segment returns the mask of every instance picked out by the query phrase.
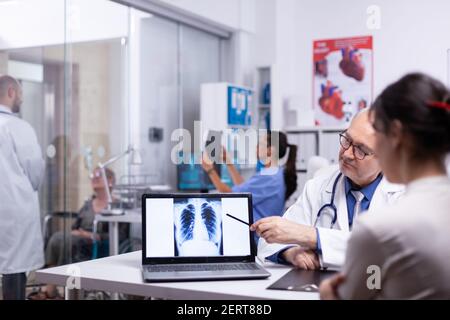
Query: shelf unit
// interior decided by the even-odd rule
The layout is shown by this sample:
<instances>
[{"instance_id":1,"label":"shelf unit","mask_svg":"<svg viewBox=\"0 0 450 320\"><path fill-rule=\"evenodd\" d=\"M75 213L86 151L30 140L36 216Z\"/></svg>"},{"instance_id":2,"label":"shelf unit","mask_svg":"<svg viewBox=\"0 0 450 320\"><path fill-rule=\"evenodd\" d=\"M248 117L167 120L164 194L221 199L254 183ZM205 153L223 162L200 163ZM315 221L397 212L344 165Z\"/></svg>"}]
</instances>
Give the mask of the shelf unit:
<instances>
[{"instance_id":1,"label":"shelf unit","mask_svg":"<svg viewBox=\"0 0 450 320\"><path fill-rule=\"evenodd\" d=\"M270 129L271 125L272 94L271 91L272 83L272 71L270 66L264 66L256 68L256 73L255 90L257 94L256 104L257 108L257 127L260 129Z\"/></svg>"},{"instance_id":2,"label":"shelf unit","mask_svg":"<svg viewBox=\"0 0 450 320\"><path fill-rule=\"evenodd\" d=\"M329 160L332 165L338 163L339 138L338 134L346 129L342 127L287 127L285 130L288 136L290 143L298 145L297 164L297 170L300 172L306 172L308 161L310 157L315 155L324 157Z\"/></svg>"},{"instance_id":3,"label":"shelf unit","mask_svg":"<svg viewBox=\"0 0 450 320\"><path fill-rule=\"evenodd\" d=\"M201 94L200 117L202 124L202 128L203 132L208 132L208 130L221 131L224 133L222 142L224 143L226 148L230 151L228 142L237 137L232 131L234 130L254 128L257 126L258 113L256 109L257 107L255 96L254 88L247 87L225 82L219 83L204 83L201 87ZM229 124L229 114L230 104L244 103L245 102L247 113L244 123L239 124L233 123ZM255 171L256 164L239 164L238 169L244 177L248 177ZM235 154L235 160L241 163L246 159L244 150ZM238 92L241 99L234 100L232 96L233 92ZM199 145L203 145L204 141L199 141ZM225 173L226 169L223 172L223 176L228 177ZM256 152L256 144L254 148ZM237 120L244 120L242 119L234 119Z\"/></svg>"},{"instance_id":4,"label":"shelf unit","mask_svg":"<svg viewBox=\"0 0 450 320\"><path fill-rule=\"evenodd\" d=\"M296 193L294 193L289 202L290 204L296 200L303 190L304 186L306 182L307 166L309 158L313 156L321 156L329 160L331 164L338 164L338 154L340 146L338 134L344 130L344 127L323 127L311 126L309 127L286 127L285 131L288 137L289 143L297 145L297 163L296 161L298 187Z\"/></svg>"}]
</instances>

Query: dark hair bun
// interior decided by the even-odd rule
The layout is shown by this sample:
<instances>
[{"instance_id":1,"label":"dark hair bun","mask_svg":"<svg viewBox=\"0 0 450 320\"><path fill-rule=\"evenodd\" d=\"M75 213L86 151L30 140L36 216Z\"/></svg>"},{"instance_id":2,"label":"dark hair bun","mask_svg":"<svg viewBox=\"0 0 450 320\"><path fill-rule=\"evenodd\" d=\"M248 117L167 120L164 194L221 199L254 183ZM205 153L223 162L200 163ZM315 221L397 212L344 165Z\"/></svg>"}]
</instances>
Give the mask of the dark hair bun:
<instances>
[{"instance_id":1,"label":"dark hair bun","mask_svg":"<svg viewBox=\"0 0 450 320\"><path fill-rule=\"evenodd\" d=\"M394 120L400 121L413 140L410 144L412 146L413 156L423 159L432 156L440 156L444 155L450 151L450 91L443 83L427 75L420 73L413 73L405 76L396 82L388 86L377 98L372 107L376 112L376 121L381 124L384 131L389 131L390 123Z\"/></svg>"}]
</instances>

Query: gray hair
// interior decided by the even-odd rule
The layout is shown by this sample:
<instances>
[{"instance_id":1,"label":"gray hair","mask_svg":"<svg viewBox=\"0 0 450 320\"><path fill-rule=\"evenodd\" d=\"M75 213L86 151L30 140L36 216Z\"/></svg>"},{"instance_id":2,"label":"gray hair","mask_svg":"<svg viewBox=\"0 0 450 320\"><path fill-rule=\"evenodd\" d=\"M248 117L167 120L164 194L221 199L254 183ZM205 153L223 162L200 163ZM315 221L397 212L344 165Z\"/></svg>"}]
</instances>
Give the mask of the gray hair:
<instances>
[{"instance_id":1,"label":"gray hair","mask_svg":"<svg viewBox=\"0 0 450 320\"><path fill-rule=\"evenodd\" d=\"M0 98L5 96L6 95L9 88L12 87L16 90L18 90L20 86L19 82L13 77L8 75L0 75Z\"/></svg>"}]
</instances>

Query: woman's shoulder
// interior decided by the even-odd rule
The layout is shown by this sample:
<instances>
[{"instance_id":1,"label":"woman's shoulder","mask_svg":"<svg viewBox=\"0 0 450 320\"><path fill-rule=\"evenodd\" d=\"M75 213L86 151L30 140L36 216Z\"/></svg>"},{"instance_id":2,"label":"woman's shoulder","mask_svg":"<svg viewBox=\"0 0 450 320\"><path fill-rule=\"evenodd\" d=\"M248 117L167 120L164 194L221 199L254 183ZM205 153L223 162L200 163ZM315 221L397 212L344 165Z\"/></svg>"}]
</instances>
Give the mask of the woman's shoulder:
<instances>
[{"instance_id":1,"label":"woman's shoulder","mask_svg":"<svg viewBox=\"0 0 450 320\"><path fill-rule=\"evenodd\" d=\"M387 204L374 210L370 210L358 218L359 222L364 225L366 229L371 231L375 235L381 237L386 237L386 235L399 232L401 230L406 231L409 229L414 229L421 226L424 216L413 205L408 198L401 198L392 204Z\"/></svg>"},{"instance_id":2,"label":"woman's shoulder","mask_svg":"<svg viewBox=\"0 0 450 320\"><path fill-rule=\"evenodd\" d=\"M275 187L278 185L284 185L284 176L283 172L284 172L283 168L276 168L268 170L268 169L260 171L260 172L252 176L247 182L257 187L258 188L262 188Z\"/></svg>"},{"instance_id":3,"label":"woman's shoulder","mask_svg":"<svg viewBox=\"0 0 450 320\"><path fill-rule=\"evenodd\" d=\"M96 196L91 196L85 199L83 204L79 211L80 214L84 212L92 210L93 206L93 201L95 197Z\"/></svg>"},{"instance_id":4,"label":"woman's shoulder","mask_svg":"<svg viewBox=\"0 0 450 320\"><path fill-rule=\"evenodd\" d=\"M284 171L285 169L282 167L272 167L270 168L265 168L253 176L253 177L257 177L259 179L268 179L266 180L275 179L281 179L279 178L283 177Z\"/></svg>"}]
</instances>

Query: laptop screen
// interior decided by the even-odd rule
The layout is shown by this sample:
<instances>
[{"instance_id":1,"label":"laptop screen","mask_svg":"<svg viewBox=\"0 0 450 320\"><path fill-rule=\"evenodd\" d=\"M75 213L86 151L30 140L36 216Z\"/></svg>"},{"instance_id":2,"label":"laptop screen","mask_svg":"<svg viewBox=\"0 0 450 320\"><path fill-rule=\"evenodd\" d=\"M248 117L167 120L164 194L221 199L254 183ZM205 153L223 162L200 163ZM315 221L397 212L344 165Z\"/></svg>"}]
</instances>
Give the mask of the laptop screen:
<instances>
[{"instance_id":1,"label":"laptop screen","mask_svg":"<svg viewBox=\"0 0 450 320\"><path fill-rule=\"evenodd\" d=\"M251 223L252 218L250 205L249 195L231 195L192 195L167 197L167 196L145 198L145 218L145 240L144 251L145 258L175 258L198 257L225 257L250 256L252 252L249 226L242 222Z\"/></svg>"}]
</instances>

